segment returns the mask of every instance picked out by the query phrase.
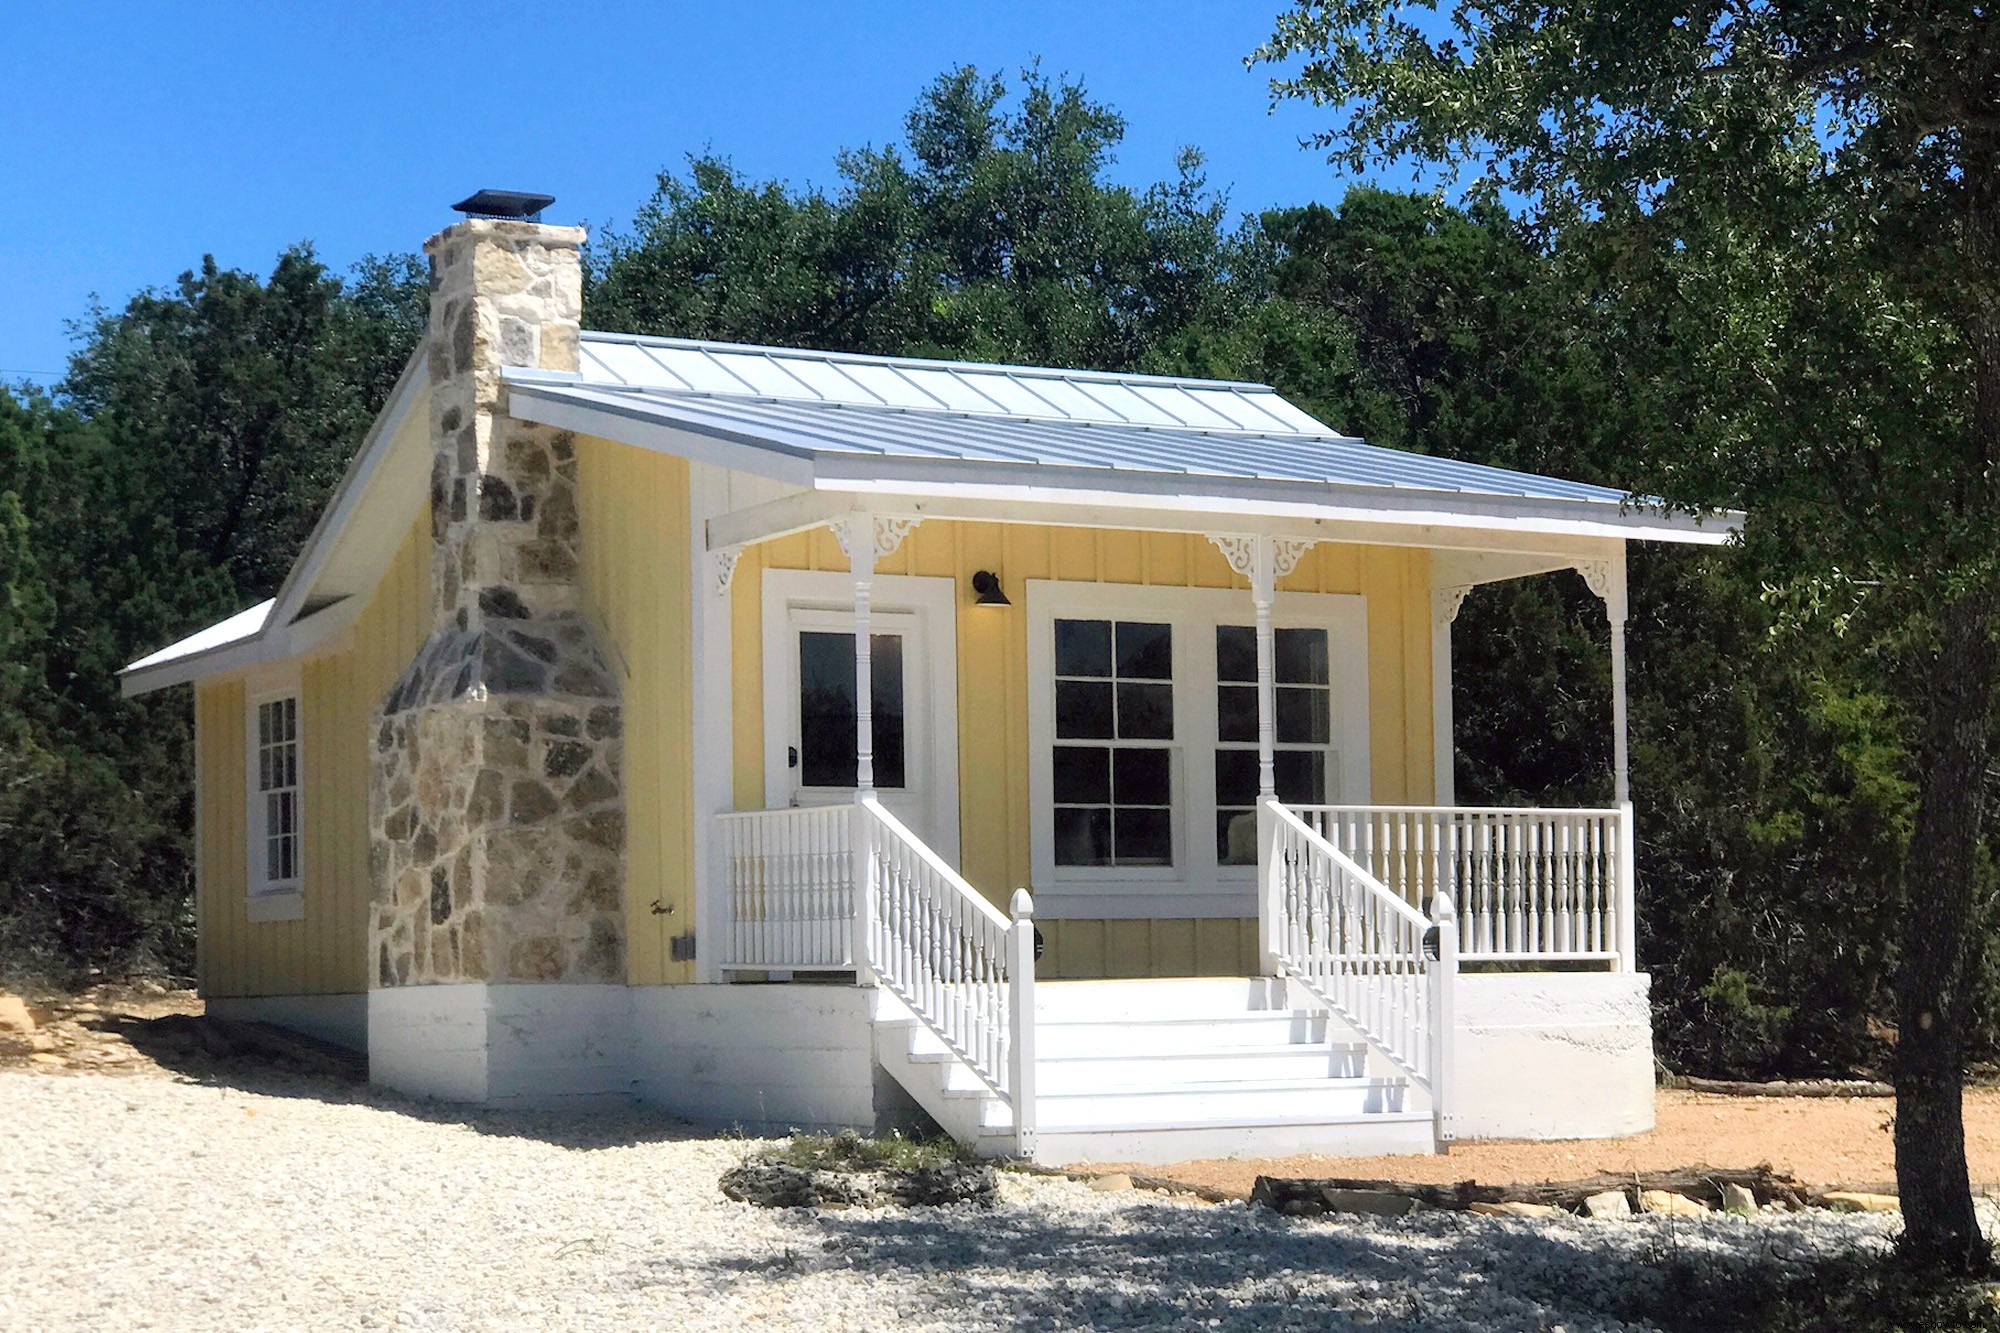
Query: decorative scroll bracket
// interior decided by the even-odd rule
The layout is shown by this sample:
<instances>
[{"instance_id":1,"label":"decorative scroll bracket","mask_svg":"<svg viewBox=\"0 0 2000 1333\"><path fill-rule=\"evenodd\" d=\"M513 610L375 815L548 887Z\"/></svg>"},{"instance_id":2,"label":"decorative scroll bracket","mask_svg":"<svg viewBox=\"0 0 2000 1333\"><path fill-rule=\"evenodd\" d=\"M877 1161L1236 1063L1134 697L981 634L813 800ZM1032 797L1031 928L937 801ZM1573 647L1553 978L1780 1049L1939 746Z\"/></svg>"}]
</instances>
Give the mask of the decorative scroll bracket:
<instances>
[{"instance_id":1,"label":"decorative scroll bracket","mask_svg":"<svg viewBox=\"0 0 2000 1333\"><path fill-rule=\"evenodd\" d=\"M876 561L893 553L920 522L921 518L853 514L828 524L843 552L858 566L864 565L871 570Z\"/></svg>"},{"instance_id":2,"label":"decorative scroll bracket","mask_svg":"<svg viewBox=\"0 0 2000 1333\"><path fill-rule=\"evenodd\" d=\"M1627 595L1622 564L1605 559L1576 562L1574 567L1584 580L1590 591L1604 602L1608 620L1615 625L1622 625L1627 617Z\"/></svg>"},{"instance_id":3,"label":"decorative scroll bracket","mask_svg":"<svg viewBox=\"0 0 2000 1333\"><path fill-rule=\"evenodd\" d=\"M1250 581L1254 599L1267 603L1274 598L1276 581L1292 573L1302 558L1317 543L1312 539L1278 538L1248 534L1209 534L1209 539L1221 553L1232 570Z\"/></svg>"},{"instance_id":4,"label":"decorative scroll bracket","mask_svg":"<svg viewBox=\"0 0 2000 1333\"><path fill-rule=\"evenodd\" d=\"M1441 628L1454 623L1466 596L1471 590L1471 585L1453 585L1433 588L1433 601L1434 623Z\"/></svg>"},{"instance_id":5,"label":"decorative scroll bracket","mask_svg":"<svg viewBox=\"0 0 2000 1333\"><path fill-rule=\"evenodd\" d=\"M713 562L714 590L718 597L727 595L744 548L738 545L719 549L711 553Z\"/></svg>"}]
</instances>

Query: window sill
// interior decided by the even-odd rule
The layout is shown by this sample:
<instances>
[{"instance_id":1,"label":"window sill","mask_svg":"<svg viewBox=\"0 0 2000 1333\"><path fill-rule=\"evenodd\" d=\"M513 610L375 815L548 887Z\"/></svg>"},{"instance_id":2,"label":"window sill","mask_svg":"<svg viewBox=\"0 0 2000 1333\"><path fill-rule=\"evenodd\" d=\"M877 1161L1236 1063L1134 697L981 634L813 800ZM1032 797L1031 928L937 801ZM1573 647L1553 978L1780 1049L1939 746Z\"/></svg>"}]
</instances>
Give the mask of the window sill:
<instances>
[{"instance_id":1,"label":"window sill","mask_svg":"<svg viewBox=\"0 0 2000 1333\"><path fill-rule=\"evenodd\" d=\"M259 923L303 920L303 891L296 889L251 893L246 902L247 921Z\"/></svg>"}]
</instances>

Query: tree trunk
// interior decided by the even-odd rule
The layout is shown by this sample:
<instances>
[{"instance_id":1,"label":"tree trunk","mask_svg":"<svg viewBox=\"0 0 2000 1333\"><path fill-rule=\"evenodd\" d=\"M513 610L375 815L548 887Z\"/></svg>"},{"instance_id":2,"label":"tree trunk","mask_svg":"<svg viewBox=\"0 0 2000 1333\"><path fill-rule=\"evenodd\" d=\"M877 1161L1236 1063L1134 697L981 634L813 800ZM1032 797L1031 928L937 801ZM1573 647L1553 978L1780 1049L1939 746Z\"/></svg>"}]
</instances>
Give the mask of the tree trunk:
<instances>
[{"instance_id":1,"label":"tree trunk","mask_svg":"<svg viewBox=\"0 0 2000 1333\"><path fill-rule=\"evenodd\" d=\"M1903 1254L1918 1266L1983 1273L1991 1260L1974 1212L1965 1151L1962 1103L1967 975L1995 673L1991 594L1981 589L1944 606L1922 755L1922 793L1912 836L1897 1000L1899 1023L1895 1062L1896 1111L1894 1137L1898 1186L1904 1215Z\"/></svg>"},{"instance_id":2,"label":"tree trunk","mask_svg":"<svg viewBox=\"0 0 2000 1333\"><path fill-rule=\"evenodd\" d=\"M1903 939L1897 998L1895 1156L1905 1227L1901 1248L1905 1258L1919 1266L1982 1274L1992 1267L1992 1253L1980 1232L1971 1196L1965 1150L1962 1098L1969 977L1995 686L2000 660L1995 644L1996 578L1979 568L1970 587L1940 607L1938 651L1928 673L1929 697L1918 754L1920 794L1906 874ZM1971 452L1980 461L1966 481L1972 493L1954 499L1971 506L1991 506L1991 466L2000 455L2000 320L1977 318L1971 340L1976 366Z\"/></svg>"}]
</instances>

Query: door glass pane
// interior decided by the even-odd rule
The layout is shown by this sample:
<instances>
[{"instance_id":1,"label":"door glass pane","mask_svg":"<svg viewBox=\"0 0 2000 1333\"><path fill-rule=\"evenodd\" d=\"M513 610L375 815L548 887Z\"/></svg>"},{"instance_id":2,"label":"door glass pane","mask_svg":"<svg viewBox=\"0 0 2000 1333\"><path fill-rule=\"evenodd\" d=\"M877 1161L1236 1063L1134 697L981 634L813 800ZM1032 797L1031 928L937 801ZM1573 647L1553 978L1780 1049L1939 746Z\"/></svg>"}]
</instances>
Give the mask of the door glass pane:
<instances>
[{"instance_id":1,"label":"door glass pane","mask_svg":"<svg viewBox=\"0 0 2000 1333\"><path fill-rule=\"evenodd\" d=\"M858 777L854 636L837 632L801 631L799 635L800 726L800 782L807 787L854 788ZM872 727L874 777L878 788L901 789L906 785L903 637L895 634L871 635Z\"/></svg>"}]
</instances>

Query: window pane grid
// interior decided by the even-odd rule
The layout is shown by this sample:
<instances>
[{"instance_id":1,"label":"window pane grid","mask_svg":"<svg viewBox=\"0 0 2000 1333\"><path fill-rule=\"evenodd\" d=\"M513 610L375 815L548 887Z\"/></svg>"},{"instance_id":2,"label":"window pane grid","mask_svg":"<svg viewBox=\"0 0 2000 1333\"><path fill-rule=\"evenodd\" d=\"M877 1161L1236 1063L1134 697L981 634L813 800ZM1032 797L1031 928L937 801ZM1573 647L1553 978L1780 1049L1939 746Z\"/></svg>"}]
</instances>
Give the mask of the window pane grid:
<instances>
[{"instance_id":1,"label":"window pane grid","mask_svg":"<svg viewBox=\"0 0 2000 1333\"><path fill-rule=\"evenodd\" d=\"M1054 830L1056 864L1064 866L1104 867L1169 866L1173 863L1171 745L1175 734L1172 626L1164 623L1059 618L1054 624L1055 664Z\"/></svg>"},{"instance_id":2,"label":"window pane grid","mask_svg":"<svg viewBox=\"0 0 2000 1333\"><path fill-rule=\"evenodd\" d=\"M1327 771L1332 741L1332 694L1328 631L1318 628L1282 628L1274 631L1273 671L1275 714L1274 776L1278 799L1290 805L1322 804L1327 800ZM1215 755L1217 861L1223 865L1254 865L1257 860L1255 833L1258 774L1255 629L1249 626L1221 625L1216 630L1218 748Z\"/></svg>"},{"instance_id":3,"label":"window pane grid","mask_svg":"<svg viewBox=\"0 0 2000 1333\"><path fill-rule=\"evenodd\" d=\"M288 697L260 703L257 707L257 778L263 847L262 888L271 889L293 887L300 877L300 820L298 716L297 698Z\"/></svg>"}]
</instances>

